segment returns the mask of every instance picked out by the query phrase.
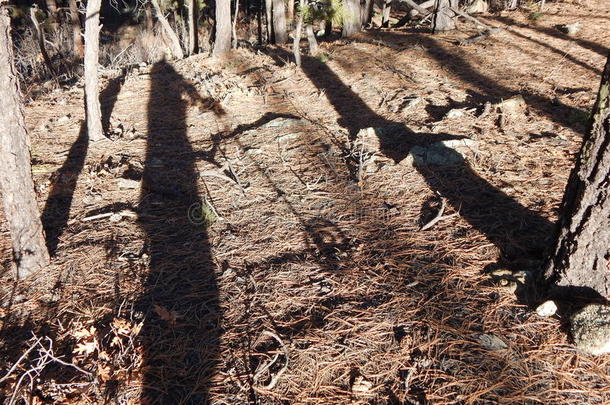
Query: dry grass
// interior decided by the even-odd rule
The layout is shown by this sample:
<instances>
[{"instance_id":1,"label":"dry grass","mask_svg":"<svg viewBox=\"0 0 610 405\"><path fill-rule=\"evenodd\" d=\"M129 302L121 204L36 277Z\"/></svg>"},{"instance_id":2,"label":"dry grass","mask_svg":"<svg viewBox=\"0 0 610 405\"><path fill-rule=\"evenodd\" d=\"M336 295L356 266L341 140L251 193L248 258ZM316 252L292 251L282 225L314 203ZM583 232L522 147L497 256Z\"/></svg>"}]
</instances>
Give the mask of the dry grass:
<instances>
[{"instance_id":1,"label":"dry grass","mask_svg":"<svg viewBox=\"0 0 610 405\"><path fill-rule=\"evenodd\" d=\"M208 394L212 404L283 403L527 404L606 403L609 399L608 359L582 356L570 344L559 319L541 319L483 272L498 263L516 269L535 270L567 178L582 126L556 114L589 108L604 56L568 40L536 33L553 47L567 50L593 68L584 67L544 47L507 31L480 45L457 48L450 41L415 33L367 33L350 43L342 41L322 45L331 60L304 74L293 66L278 67L268 55L240 49L227 60L193 57L173 65L184 80L172 83L184 96L179 100L153 86L175 75L143 69L129 73L115 101L109 94L106 103L113 105L111 125L123 135L83 154L69 151L80 130L81 92L57 92L26 107L41 205L51 189L55 196L69 196L75 183L74 198L50 211L59 220L69 201L71 214L60 236L54 264L35 282L12 285L5 273L0 354L4 363L11 366L33 341L31 335L51 337L54 355L84 370L57 363L38 345L3 383L3 395L25 398L32 393L38 403L201 403ZM189 201L178 200L168 214L155 214L167 223L148 222L139 190L118 189L116 179L137 175L148 162L146 136L165 131L187 134L192 152L163 157L172 182L188 188L188 172L183 178L175 168L192 158L195 172L221 173L217 165L230 165L240 182L207 175L195 180L200 199L207 198L221 218L203 230L191 232L182 209ZM427 140L449 134L478 140L479 146L459 168L425 169L389 162L355 182L349 129L377 124L399 122ZM454 107L478 108L516 93L523 93L529 107L499 129L497 113L443 120L443 113ZM461 213L424 232L418 228L438 211L438 191L449 200L448 213ZM202 344L184 332L194 325L202 329L211 319L219 324L210 329L218 344ZM140 219L82 221L89 215L132 208ZM202 232L209 251L208 276L199 278L188 271L201 268L202 253L193 251ZM422 97L425 101L409 110L397 111L387 94ZM172 251L159 266L151 249L158 237L151 229L159 231ZM280 128L263 125L277 116L304 117L304 123ZM481 334L498 336L507 348L493 351L481 344ZM558 3L549 26L579 8ZM191 102L190 85L204 97L205 103ZM214 314L200 307L218 304ZM602 33L604 24L585 27ZM165 95L165 104L148 102ZM338 78L328 81L327 68ZM162 116L151 121L151 109ZM277 386L266 388L278 374ZM162 285L150 282L156 274ZM549 109L554 96L560 103ZM4 238L1 251L9 252Z\"/></svg>"}]
</instances>

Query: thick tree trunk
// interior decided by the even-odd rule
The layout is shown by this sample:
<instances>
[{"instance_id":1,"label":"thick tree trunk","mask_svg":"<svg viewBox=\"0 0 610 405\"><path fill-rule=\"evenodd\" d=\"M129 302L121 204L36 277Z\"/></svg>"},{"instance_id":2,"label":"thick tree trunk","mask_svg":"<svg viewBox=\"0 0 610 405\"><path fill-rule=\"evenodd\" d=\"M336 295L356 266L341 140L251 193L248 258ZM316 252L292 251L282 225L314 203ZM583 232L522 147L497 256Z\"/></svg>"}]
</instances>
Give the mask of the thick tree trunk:
<instances>
[{"instance_id":1,"label":"thick tree trunk","mask_svg":"<svg viewBox=\"0 0 610 405\"><path fill-rule=\"evenodd\" d=\"M318 54L319 50L317 40L314 32L313 27L311 24L307 24L306 27L306 33L309 45L310 53L310 54L314 56Z\"/></svg>"},{"instance_id":2,"label":"thick tree trunk","mask_svg":"<svg viewBox=\"0 0 610 405\"><path fill-rule=\"evenodd\" d=\"M272 17L273 23L274 37L275 43L286 43L288 39L286 23L286 8L284 0L273 0L273 8Z\"/></svg>"},{"instance_id":3,"label":"thick tree trunk","mask_svg":"<svg viewBox=\"0 0 610 405\"><path fill-rule=\"evenodd\" d=\"M82 35L81 30L80 18L79 17L77 1L75 0L69 0L70 18L72 27L73 35L73 51L78 60L82 60L84 56L84 47Z\"/></svg>"},{"instance_id":4,"label":"thick tree trunk","mask_svg":"<svg viewBox=\"0 0 610 405\"><path fill-rule=\"evenodd\" d=\"M98 66L99 62L99 35L101 27L99 23L99 17L101 5L101 0L88 0L86 12L85 33L85 54L84 67L87 134L90 142L98 141L104 138L102 123L101 110L99 99Z\"/></svg>"},{"instance_id":5,"label":"thick tree trunk","mask_svg":"<svg viewBox=\"0 0 610 405\"><path fill-rule=\"evenodd\" d=\"M343 25L342 36L347 37L352 35L360 31L362 26L361 19L360 0L343 0L344 8Z\"/></svg>"},{"instance_id":6,"label":"thick tree trunk","mask_svg":"<svg viewBox=\"0 0 610 405\"><path fill-rule=\"evenodd\" d=\"M437 33L442 32L453 30L456 28L456 24L455 13L449 7L457 8L458 4L458 0L437 0L434 14L433 23L433 33Z\"/></svg>"},{"instance_id":7,"label":"thick tree trunk","mask_svg":"<svg viewBox=\"0 0 610 405\"><path fill-rule=\"evenodd\" d=\"M189 0L188 7L189 44L189 54L192 55L198 53L199 48L198 39L198 4L197 0Z\"/></svg>"},{"instance_id":8,"label":"thick tree trunk","mask_svg":"<svg viewBox=\"0 0 610 405\"><path fill-rule=\"evenodd\" d=\"M597 100L593 109L592 117L563 198L559 231L554 250L545 268L544 274L547 280L554 281L560 286L589 287L605 297L610 297L610 79L610 56L605 67Z\"/></svg>"},{"instance_id":9,"label":"thick tree trunk","mask_svg":"<svg viewBox=\"0 0 610 405\"><path fill-rule=\"evenodd\" d=\"M391 11L392 0L383 0L382 18L382 22L381 26L385 28L389 28L389 23Z\"/></svg>"},{"instance_id":10,"label":"thick tree trunk","mask_svg":"<svg viewBox=\"0 0 610 405\"><path fill-rule=\"evenodd\" d=\"M231 0L218 0L216 3L216 9L215 13L216 17L216 30L215 41L213 51L213 55L220 55L230 51L231 47Z\"/></svg>"},{"instance_id":11,"label":"thick tree trunk","mask_svg":"<svg viewBox=\"0 0 610 405\"><path fill-rule=\"evenodd\" d=\"M170 45L170 50L174 57L180 59L184 58L184 54L181 46L180 41L177 35L172 28L162 11L159 5L157 0L150 0L153 7L157 16L158 21L160 22L169 41Z\"/></svg>"},{"instance_id":12,"label":"thick tree trunk","mask_svg":"<svg viewBox=\"0 0 610 405\"><path fill-rule=\"evenodd\" d=\"M15 69L10 28L10 20L5 9L0 7L0 75L3 84L0 88L0 154L0 187L2 194L4 211L9 225L14 258L18 278L25 278L46 266L50 261L44 238L43 229L36 201L31 171L29 144L21 105L19 88Z\"/></svg>"}]
</instances>

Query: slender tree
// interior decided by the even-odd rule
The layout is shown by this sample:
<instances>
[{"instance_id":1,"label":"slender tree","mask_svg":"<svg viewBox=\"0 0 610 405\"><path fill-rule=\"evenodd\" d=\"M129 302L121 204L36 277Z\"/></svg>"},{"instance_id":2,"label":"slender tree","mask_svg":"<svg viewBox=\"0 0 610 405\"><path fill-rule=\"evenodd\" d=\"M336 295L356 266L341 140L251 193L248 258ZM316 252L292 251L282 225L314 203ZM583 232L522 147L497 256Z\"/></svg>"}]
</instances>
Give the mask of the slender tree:
<instances>
[{"instance_id":1,"label":"slender tree","mask_svg":"<svg viewBox=\"0 0 610 405\"><path fill-rule=\"evenodd\" d=\"M99 36L101 27L99 23L101 3L101 0L88 0L86 12L85 31L85 58L84 62L85 78L85 94L86 114L87 134L90 142L98 141L104 138L99 97L98 68L99 60Z\"/></svg>"},{"instance_id":2,"label":"slender tree","mask_svg":"<svg viewBox=\"0 0 610 405\"><path fill-rule=\"evenodd\" d=\"M0 88L0 154L0 187L2 194L4 212L9 225L13 251L14 262L16 266L18 278L24 278L47 266L50 260L45 241L40 215L36 201L31 169L29 144L20 97L19 85L15 69L9 17L0 0L0 79L2 84Z\"/></svg>"},{"instance_id":3,"label":"slender tree","mask_svg":"<svg viewBox=\"0 0 610 405\"><path fill-rule=\"evenodd\" d=\"M294 35L293 46L293 53L295 57L295 62L300 68L301 64L300 43L304 18L305 6L305 0L300 0L298 18L296 27Z\"/></svg>"},{"instance_id":4,"label":"slender tree","mask_svg":"<svg viewBox=\"0 0 610 405\"><path fill-rule=\"evenodd\" d=\"M189 0L188 5L188 13L189 45L189 54L192 55L198 53L199 49L198 38L198 0Z\"/></svg>"},{"instance_id":5,"label":"slender tree","mask_svg":"<svg viewBox=\"0 0 610 405\"><path fill-rule=\"evenodd\" d=\"M213 55L221 55L227 52L231 49L231 0L218 0L216 3L216 9L215 13L216 17L216 29L215 41L213 51Z\"/></svg>"},{"instance_id":6,"label":"slender tree","mask_svg":"<svg viewBox=\"0 0 610 405\"><path fill-rule=\"evenodd\" d=\"M158 20L161 24L169 42L169 47L171 52L174 57L180 59L184 58L184 53L180 44L180 40L175 32L172 28L160 7L157 0L150 0L151 3L154 9Z\"/></svg>"},{"instance_id":7,"label":"slender tree","mask_svg":"<svg viewBox=\"0 0 610 405\"><path fill-rule=\"evenodd\" d=\"M81 26L78 9L77 0L69 0L70 18L73 34L73 51L75 55L79 60L83 59L84 55L84 47L81 29Z\"/></svg>"},{"instance_id":8,"label":"slender tree","mask_svg":"<svg viewBox=\"0 0 610 405\"><path fill-rule=\"evenodd\" d=\"M561 286L588 287L606 297L610 296L610 54L603 73L597 100L594 106L591 119L578 156L567 185L563 199L558 234L553 252L545 268L544 274L547 280L554 282Z\"/></svg>"}]
</instances>

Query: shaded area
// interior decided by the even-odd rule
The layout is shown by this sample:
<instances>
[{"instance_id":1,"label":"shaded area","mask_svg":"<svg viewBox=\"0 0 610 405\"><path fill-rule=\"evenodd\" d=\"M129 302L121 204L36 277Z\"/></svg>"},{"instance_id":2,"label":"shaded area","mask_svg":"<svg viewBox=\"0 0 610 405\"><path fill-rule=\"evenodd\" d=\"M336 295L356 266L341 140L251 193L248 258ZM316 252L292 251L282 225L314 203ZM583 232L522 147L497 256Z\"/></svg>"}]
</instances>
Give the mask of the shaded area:
<instances>
[{"instance_id":1,"label":"shaded area","mask_svg":"<svg viewBox=\"0 0 610 405\"><path fill-rule=\"evenodd\" d=\"M440 41L435 39L431 35L419 34L413 34L406 37L402 33L382 32L370 32L371 36L381 39L380 44L404 44L407 37L411 43L423 46L428 54L447 70L452 75L458 79L477 88L482 95L493 101L507 98L517 93L523 96L527 104L538 112L547 116L553 121L563 126L570 128L581 134L584 130L584 124L574 117L582 116L587 113L580 109L569 106L557 100L552 100L544 96L523 89L515 90L498 83L482 72L487 66L475 67L459 54L459 49L454 52L445 50Z\"/></svg>"},{"instance_id":2,"label":"shaded area","mask_svg":"<svg viewBox=\"0 0 610 405\"><path fill-rule=\"evenodd\" d=\"M77 140L73 143L61 168L54 173L54 181L41 216L46 237L47 247L51 255L55 254L59 243L59 239L67 225L78 178L83 169L87 154L89 141L85 122L83 120ZM118 77L111 80L100 94L102 109L102 122L104 131L108 130L111 114L125 77L125 72Z\"/></svg>"},{"instance_id":3,"label":"shaded area","mask_svg":"<svg viewBox=\"0 0 610 405\"><path fill-rule=\"evenodd\" d=\"M537 25L532 25L520 23L512 18L504 16L495 16L492 18L508 25L534 30L556 38L573 42L584 48L592 51L600 55L606 57L610 49L610 48L596 42L577 37L571 36L566 33L561 31L556 27L551 28ZM544 43L540 43L543 46L548 47L551 49L555 49ZM532 40L537 43L539 42L527 37L523 36L527 39ZM601 69L596 71L601 74ZM591 18L591 15L586 17ZM516 32L512 31L510 32L514 33Z\"/></svg>"},{"instance_id":4,"label":"shaded area","mask_svg":"<svg viewBox=\"0 0 610 405\"><path fill-rule=\"evenodd\" d=\"M145 234L150 270L144 285L145 292L135 305L146 317L140 336L143 341L143 389L141 402L151 404L195 404L208 403L212 379L217 367L221 312L219 305L215 268L210 252L207 229L209 224L204 204L201 200L198 185L199 174L195 165L195 154L186 133L186 115L190 102L205 102L191 85L166 62L155 63L151 71L151 89L148 107L148 138L138 216L138 221Z\"/></svg>"}]
</instances>

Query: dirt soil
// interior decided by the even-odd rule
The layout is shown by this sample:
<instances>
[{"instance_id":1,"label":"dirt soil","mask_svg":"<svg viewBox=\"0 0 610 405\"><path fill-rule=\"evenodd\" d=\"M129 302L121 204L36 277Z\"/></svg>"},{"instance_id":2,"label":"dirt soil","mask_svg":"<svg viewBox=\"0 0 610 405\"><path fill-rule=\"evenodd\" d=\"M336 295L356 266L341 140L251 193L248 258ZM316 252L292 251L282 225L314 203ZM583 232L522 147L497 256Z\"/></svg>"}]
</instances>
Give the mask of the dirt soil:
<instances>
[{"instance_id":1,"label":"dirt soil","mask_svg":"<svg viewBox=\"0 0 610 405\"><path fill-rule=\"evenodd\" d=\"M320 44L324 57L304 56L302 70L290 63L289 48L239 49L223 60L199 55L185 60L105 73L101 99L111 139L88 146L83 126L82 87L58 89L27 104L25 111L31 138L35 181L54 263L34 281L11 282L9 242L5 224L0 241L4 263L0 315L1 396L6 403L42 403L384 404L598 404L610 402L609 358L584 356L571 345L563 317L541 318L525 302L529 281L543 261L568 175L594 100L610 42L610 2L589 0L585 4L552 3L538 20L528 19L528 11L480 16L488 24L505 29L481 42L459 47L456 41L477 34L472 23L462 23L458 32L434 36L413 28L366 31L349 40L338 39ZM431 151L437 141L468 140L460 151L441 145L449 164L429 165L414 157L414 151ZM554 26L581 21L583 28L571 38ZM446 217L422 231L443 207ZM520 94L511 108L497 104Z\"/></svg>"}]
</instances>

